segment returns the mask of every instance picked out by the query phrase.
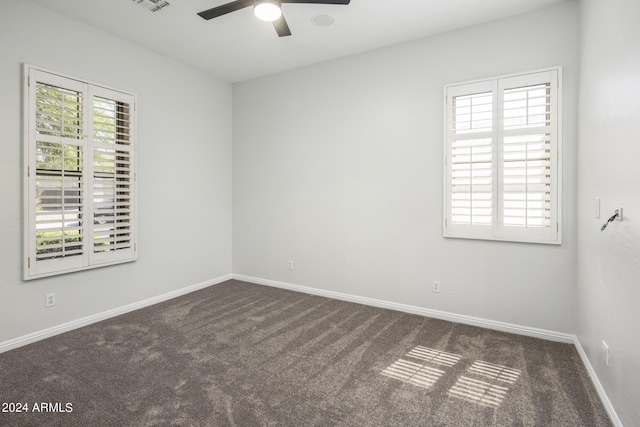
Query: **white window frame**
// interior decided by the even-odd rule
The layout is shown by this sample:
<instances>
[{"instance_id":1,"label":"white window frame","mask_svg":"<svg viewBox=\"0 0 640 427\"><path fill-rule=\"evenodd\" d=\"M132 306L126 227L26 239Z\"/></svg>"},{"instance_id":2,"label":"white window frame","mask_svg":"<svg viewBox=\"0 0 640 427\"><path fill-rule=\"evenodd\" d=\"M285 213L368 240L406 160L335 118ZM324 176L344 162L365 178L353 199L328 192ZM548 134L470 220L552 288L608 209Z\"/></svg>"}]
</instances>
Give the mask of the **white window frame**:
<instances>
[{"instance_id":1,"label":"white window frame","mask_svg":"<svg viewBox=\"0 0 640 427\"><path fill-rule=\"evenodd\" d=\"M23 233L24 237L23 278L28 280L133 261L137 260L136 167L136 95L92 83L24 63L23 72L23 196L24 204ZM38 254L38 238L42 239L42 228L38 229L37 214L41 219L48 206L42 194L38 195L36 176L49 176L48 169L38 169L38 148L53 146L51 151L57 151L56 144L78 147L80 153L80 172L76 172L80 189L77 204L81 205L78 211L67 214L65 208L68 198L74 200L74 196L67 196L66 190L61 190L59 229L65 234L68 226L81 234L81 247L76 254L68 255L62 250L57 256L42 254L42 245ZM64 135L44 135L36 129L37 87L39 83L69 90L82 94L81 100L82 115L73 138L68 138ZM113 120L105 126L112 126L114 131L101 141L100 128L94 133L94 120L100 116L99 111L108 111L101 116ZM45 212L44 217L53 218L40 222L55 222L55 211L52 216ZM74 217L70 226L64 221L65 214ZM61 162L63 174L67 173L63 155ZM102 103L93 97L100 97L110 102ZM113 107L101 107L109 103ZM113 188L105 187L105 182Z\"/></svg>"},{"instance_id":2,"label":"white window frame","mask_svg":"<svg viewBox=\"0 0 640 427\"><path fill-rule=\"evenodd\" d=\"M548 244L562 244L562 166L561 162L562 146L562 103L561 66L552 68L446 85L444 89L444 167L443 236L449 238L460 238ZM505 224L504 195L504 139L514 133L504 128L504 120L503 101L504 91L513 88L525 87L549 83L550 99L550 124L544 128L548 131L549 145L549 205L548 226L517 226ZM477 131L477 138L485 138L490 141L491 165L491 185L490 220L485 224L469 222L454 221L452 196L453 188L453 144L456 137L460 138L454 130L453 115L454 97L479 94L488 92L492 93L492 127L485 132Z\"/></svg>"}]
</instances>

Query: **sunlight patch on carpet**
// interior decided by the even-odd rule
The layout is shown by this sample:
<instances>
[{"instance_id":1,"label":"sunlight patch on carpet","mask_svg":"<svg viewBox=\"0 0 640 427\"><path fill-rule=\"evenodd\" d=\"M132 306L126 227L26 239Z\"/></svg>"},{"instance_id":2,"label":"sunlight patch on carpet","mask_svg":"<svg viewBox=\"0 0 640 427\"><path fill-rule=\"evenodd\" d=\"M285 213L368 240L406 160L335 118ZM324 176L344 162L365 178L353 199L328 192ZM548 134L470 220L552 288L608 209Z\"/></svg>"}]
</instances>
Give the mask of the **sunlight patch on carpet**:
<instances>
[{"instance_id":1,"label":"sunlight patch on carpet","mask_svg":"<svg viewBox=\"0 0 640 427\"><path fill-rule=\"evenodd\" d=\"M506 386L498 383L498 381L509 384L514 384L520 376L521 371L517 369L478 360L467 370L468 374L482 377L487 380L475 378L468 376L461 376L448 392L448 396L479 404L484 406L499 407L504 400L509 390Z\"/></svg>"},{"instance_id":2,"label":"sunlight patch on carpet","mask_svg":"<svg viewBox=\"0 0 640 427\"><path fill-rule=\"evenodd\" d=\"M434 368L410 361L402 359L398 359L396 362L381 372L381 374L419 387L428 388L434 385L444 373L444 371L438 368Z\"/></svg>"},{"instance_id":3,"label":"sunlight patch on carpet","mask_svg":"<svg viewBox=\"0 0 640 427\"><path fill-rule=\"evenodd\" d=\"M461 358L461 356L421 346L417 346L404 356L410 359L401 358L381 372L381 374L416 386L426 388L432 387L446 372L441 369L427 365L427 363L448 367L454 366ZM414 359L420 360L418 363Z\"/></svg>"},{"instance_id":4,"label":"sunlight patch on carpet","mask_svg":"<svg viewBox=\"0 0 640 427\"><path fill-rule=\"evenodd\" d=\"M520 370L511 368L482 361L477 361L469 368L469 372L512 384L516 382L521 372Z\"/></svg>"},{"instance_id":5,"label":"sunlight patch on carpet","mask_svg":"<svg viewBox=\"0 0 640 427\"><path fill-rule=\"evenodd\" d=\"M449 397L456 397L471 402L486 406L490 406L497 407L501 405L508 391L508 388L496 385L483 381L464 376L461 376L458 380L447 393Z\"/></svg>"},{"instance_id":6,"label":"sunlight patch on carpet","mask_svg":"<svg viewBox=\"0 0 640 427\"><path fill-rule=\"evenodd\" d=\"M514 384L520 376L521 370L480 360L476 360L447 392L447 396L490 407L499 407L503 402L509 391L508 385ZM462 356L422 346L417 346L382 371L382 375L420 387L425 388L433 387L439 379L446 374L446 370L453 367L461 360Z\"/></svg>"},{"instance_id":7,"label":"sunlight patch on carpet","mask_svg":"<svg viewBox=\"0 0 640 427\"><path fill-rule=\"evenodd\" d=\"M455 365L461 358L461 356L421 346L417 346L409 352L406 356L412 357L437 364L446 366L450 367Z\"/></svg>"}]
</instances>

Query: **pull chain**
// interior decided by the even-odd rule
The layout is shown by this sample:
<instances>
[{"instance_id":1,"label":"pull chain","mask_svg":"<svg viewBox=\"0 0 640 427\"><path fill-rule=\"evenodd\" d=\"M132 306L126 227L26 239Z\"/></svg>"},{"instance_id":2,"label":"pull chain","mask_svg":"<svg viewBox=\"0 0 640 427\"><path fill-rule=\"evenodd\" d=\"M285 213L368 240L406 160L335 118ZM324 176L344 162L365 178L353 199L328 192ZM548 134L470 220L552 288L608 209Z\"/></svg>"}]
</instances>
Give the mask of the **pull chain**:
<instances>
[{"instance_id":1,"label":"pull chain","mask_svg":"<svg viewBox=\"0 0 640 427\"><path fill-rule=\"evenodd\" d=\"M607 221L601 228L601 231L604 231L609 224L610 223L616 219L619 215L619 210L617 209L616 208L615 212Z\"/></svg>"}]
</instances>

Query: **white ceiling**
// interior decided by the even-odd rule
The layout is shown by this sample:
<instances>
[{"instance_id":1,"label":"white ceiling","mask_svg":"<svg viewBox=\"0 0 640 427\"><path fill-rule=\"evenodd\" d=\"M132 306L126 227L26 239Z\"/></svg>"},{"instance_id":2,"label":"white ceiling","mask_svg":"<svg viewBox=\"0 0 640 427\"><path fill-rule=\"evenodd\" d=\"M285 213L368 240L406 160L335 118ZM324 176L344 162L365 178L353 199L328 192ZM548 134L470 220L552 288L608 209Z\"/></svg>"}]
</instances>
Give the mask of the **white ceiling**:
<instances>
[{"instance_id":1,"label":"white ceiling","mask_svg":"<svg viewBox=\"0 0 640 427\"><path fill-rule=\"evenodd\" d=\"M564 0L352 0L350 5L284 4L282 8L292 33L289 37L279 38L272 25L255 18L251 7L207 21L197 16L198 12L227 3L232 0L168 0L169 6L153 13L130 0L32 0L46 7L170 57L211 73L230 82L236 82L421 38L431 35L535 10ZM318 26L311 21L316 15L332 15L336 23L327 27Z\"/></svg>"}]
</instances>

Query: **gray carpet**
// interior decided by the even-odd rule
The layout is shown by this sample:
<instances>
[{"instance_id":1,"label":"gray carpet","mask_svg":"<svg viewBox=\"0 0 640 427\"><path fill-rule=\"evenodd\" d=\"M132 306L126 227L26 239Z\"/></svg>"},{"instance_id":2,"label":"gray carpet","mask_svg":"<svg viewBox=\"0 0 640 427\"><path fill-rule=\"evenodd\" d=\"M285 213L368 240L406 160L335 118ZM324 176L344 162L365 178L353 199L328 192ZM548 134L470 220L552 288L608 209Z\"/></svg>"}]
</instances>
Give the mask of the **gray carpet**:
<instances>
[{"instance_id":1,"label":"gray carpet","mask_svg":"<svg viewBox=\"0 0 640 427\"><path fill-rule=\"evenodd\" d=\"M429 318L231 280L191 294L0 354L0 403L27 403L29 413L0 413L0 425L7 426L406 426L610 426L608 419L574 346L473 327Z\"/></svg>"}]
</instances>

